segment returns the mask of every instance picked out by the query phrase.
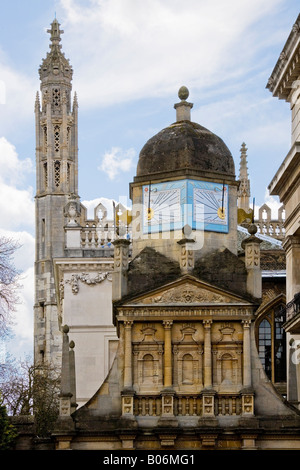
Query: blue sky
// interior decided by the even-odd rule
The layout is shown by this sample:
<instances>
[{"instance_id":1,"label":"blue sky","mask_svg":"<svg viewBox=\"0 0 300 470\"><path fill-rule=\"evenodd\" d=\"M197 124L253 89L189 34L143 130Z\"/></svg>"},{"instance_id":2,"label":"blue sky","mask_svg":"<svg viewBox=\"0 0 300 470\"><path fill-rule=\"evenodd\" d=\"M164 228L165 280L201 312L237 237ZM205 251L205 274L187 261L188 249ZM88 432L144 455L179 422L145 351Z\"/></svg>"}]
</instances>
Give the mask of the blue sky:
<instances>
[{"instance_id":1,"label":"blue sky","mask_svg":"<svg viewBox=\"0 0 300 470\"><path fill-rule=\"evenodd\" d=\"M33 294L35 161L34 100L39 87L38 69L49 48L49 35L46 31L56 15L64 32L62 36L62 49L73 67L73 91L77 92L79 104L79 195L89 208L98 197L112 198L117 201L129 198L129 183L133 180L139 152L148 139L175 120L174 104L178 101L177 91L182 84L190 89L189 101L193 103L192 119L220 136L233 154L238 175L241 143L245 142L248 149L248 163L252 195L258 205L268 202L276 209L280 204L268 196L266 188L289 149L290 141L290 105L273 97L266 88L266 84L299 12L299 2L295 0L188 0L82 0L1 0L0 62L0 233L13 236L23 243L15 262L23 273L21 299L17 312L15 328L16 338L12 345L13 352L18 355L32 350L32 316Z\"/></svg>"}]
</instances>

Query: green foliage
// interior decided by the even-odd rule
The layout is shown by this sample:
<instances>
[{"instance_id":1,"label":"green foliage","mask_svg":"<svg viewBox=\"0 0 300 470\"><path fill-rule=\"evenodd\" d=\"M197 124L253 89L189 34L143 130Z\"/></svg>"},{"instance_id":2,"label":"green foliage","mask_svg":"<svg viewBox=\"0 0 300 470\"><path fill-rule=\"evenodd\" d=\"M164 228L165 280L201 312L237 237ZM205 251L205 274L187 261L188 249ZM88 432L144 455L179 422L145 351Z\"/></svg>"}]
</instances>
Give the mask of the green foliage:
<instances>
[{"instance_id":1,"label":"green foliage","mask_svg":"<svg viewBox=\"0 0 300 470\"><path fill-rule=\"evenodd\" d=\"M17 436L17 432L12 424L10 424L8 415L7 414L6 408L1 402L0 405L0 451L5 450L11 450L15 441Z\"/></svg>"},{"instance_id":2,"label":"green foliage","mask_svg":"<svg viewBox=\"0 0 300 470\"><path fill-rule=\"evenodd\" d=\"M0 389L3 401L7 408L9 415L16 416L34 415L36 434L40 437L46 437L50 435L53 429L58 416L59 407L60 377L54 367L45 363L41 365L37 364L32 364L28 361L24 361L18 366L14 364L6 368L6 373L0 382Z\"/></svg>"},{"instance_id":3,"label":"green foliage","mask_svg":"<svg viewBox=\"0 0 300 470\"><path fill-rule=\"evenodd\" d=\"M50 368L44 367L40 369L35 369L33 376L33 388L32 392L33 398L33 409L35 418L36 430L38 437L46 437L50 435L53 429L58 416L59 404L58 400L59 388L59 384L60 382L59 377L55 376L54 371Z\"/></svg>"}]
</instances>

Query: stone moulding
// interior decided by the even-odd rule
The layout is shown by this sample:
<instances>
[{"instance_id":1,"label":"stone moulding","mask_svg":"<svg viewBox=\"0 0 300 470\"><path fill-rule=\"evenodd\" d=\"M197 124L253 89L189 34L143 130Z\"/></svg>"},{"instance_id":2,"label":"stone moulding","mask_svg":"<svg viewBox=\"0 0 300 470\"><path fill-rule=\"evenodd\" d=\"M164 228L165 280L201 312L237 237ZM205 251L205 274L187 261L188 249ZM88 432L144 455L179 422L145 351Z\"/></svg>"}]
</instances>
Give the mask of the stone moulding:
<instances>
[{"instance_id":1,"label":"stone moulding","mask_svg":"<svg viewBox=\"0 0 300 470\"><path fill-rule=\"evenodd\" d=\"M153 318L169 316L171 313L173 317L180 318L191 317L199 319L203 318L211 317L216 320L220 318L228 317L238 319L244 318L252 319L253 315L253 307L237 306L236 307L230 306L227 307L214 305L212 308L209 308L197 306L198 307L177 308L173 306L169 306L165 308L155 308L155 306L145 308L141 307L127 308L122 308L118 309L118 321L123 321L124 318L128 319L128 317L137 318L153 317Z\"/></svg>"}]
</instances>

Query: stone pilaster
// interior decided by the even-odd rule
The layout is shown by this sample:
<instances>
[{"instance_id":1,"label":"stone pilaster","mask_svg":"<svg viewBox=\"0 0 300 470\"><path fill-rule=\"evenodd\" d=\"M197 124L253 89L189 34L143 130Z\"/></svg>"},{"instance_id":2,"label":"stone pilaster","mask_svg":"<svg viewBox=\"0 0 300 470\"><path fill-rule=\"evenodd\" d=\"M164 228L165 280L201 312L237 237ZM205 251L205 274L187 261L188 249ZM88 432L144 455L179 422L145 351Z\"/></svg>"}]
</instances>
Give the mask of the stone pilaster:
<instances>
[{"instance_id":1,"label":"stone pilaster","mask_svg":"<svg viewBox=\"0 0 300 470\"><path fill-rule=\"evenodd\" d=\"M113 242L114 248L114 270L113 274L112 295L112 299L113 301L121 299L127 292L127 273L128 265L129 249L130 241L126 239L118 239Z\"/></svg>"},{"instance_id":2,"label":"stone pilaster","mask_svg":"<svg viewBox=\"0 0 300 470\"><path fill-rule=\"evenodd\" d=\"M132 328L133 322L131 321L124 321L124 389L132 389Z\"/></svg>"},{"instance_id":3,"label":"stone pilaster","mask_svg":"<svg viewBox=\"0 0 300 470\"><path fill-rule=\"evenodd\" d=\"M204 328L204 388L209 390L212 386L212 362L211 339L211 330L212 320L205 320L204 322L203 320Z\"/></svg>"},{"instance_id":4,"label":"stone pilaster","mask_svg":"<svg viewBox=\"0 0 300 470\"><path fill-rule=\"evenodd\" d=\"M300 236L290 235L285 238L283 245L284 249L286 253L287 285L287 290L286 295L287 303L293 300L294 295L300 292Z\"/></svg>"},{"instance_id":5,"label":"stone pilaster","mask_svg":"<svg viewBox=\"0 0 300 470\"><path fill-rule=\"evenodd\" d=\"M182 273L186 274L192 271L194 267L194 245L195 241L196 240L183 238L177 242L180 248L180 254L179 258L180 266Z\"/></svg>"},{"instance_id":6,"label":"stone pilaster","mask_svg":"<svg viewBox=\"0 0 300 470\"><path fill-rule=\"evenodd\" d=\"M251 370L251 354L250 337L251 321L246 320L242 322L243 326L243 384L245 388L251 387L252 385Z\"/></svg>"},{"instance_id":7,"label":"stone pilaster","mask_svg":"<svg viewBox=\"0 0 300 470\"><path fill-rule=\"evenodd\" d=\"M251 224L248 229L250 235L247 239L242 242L242 246L245 251L245 264L247 272L247 290L249 294L258 299L261 298L262 294L261 267L260 269L260 243L262 243L262 240L258 239L255 235L257 228L255 224Z\"/></svg>"},{"instance_id":8,"label":"stone pilaster","mask_svg":"<svg viewBox=\"0 0 300 470\"><path fill-rule=\"evenodd\" d=\"M171 332L173 321L169 320L165 320L163 323L165 332L164 349L164 387L167 388L171 388L172 386L172 349Z\"/></svg>"}]
</instances>

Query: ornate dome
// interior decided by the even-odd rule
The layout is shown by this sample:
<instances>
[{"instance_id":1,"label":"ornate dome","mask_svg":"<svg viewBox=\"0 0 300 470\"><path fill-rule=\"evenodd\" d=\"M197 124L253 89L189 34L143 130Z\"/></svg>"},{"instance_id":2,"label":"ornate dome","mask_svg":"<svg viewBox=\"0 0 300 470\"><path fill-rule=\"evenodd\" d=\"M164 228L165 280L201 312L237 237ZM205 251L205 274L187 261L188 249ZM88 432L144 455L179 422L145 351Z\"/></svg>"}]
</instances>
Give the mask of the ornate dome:
<instances>
[{"instance_id":1,"label":"ornate dome","mask_svg":"<svg viewBox=\"0 0 300 470\"><path fill-rule=\"evenodd\" d=\"M162 177L183 176L200 176L211 178L226 177L226 179L235 179L235 168L233 158L228 148L222 140L212 132L200 125L189 120L189 115L192 104L183 100L175 106L177 113L177 121L161 131L147 141L140 153L135 180L139 181L149 179L154 180ZM184 96L179 90L179 97Z\"/></svg>"}]
</instances>

